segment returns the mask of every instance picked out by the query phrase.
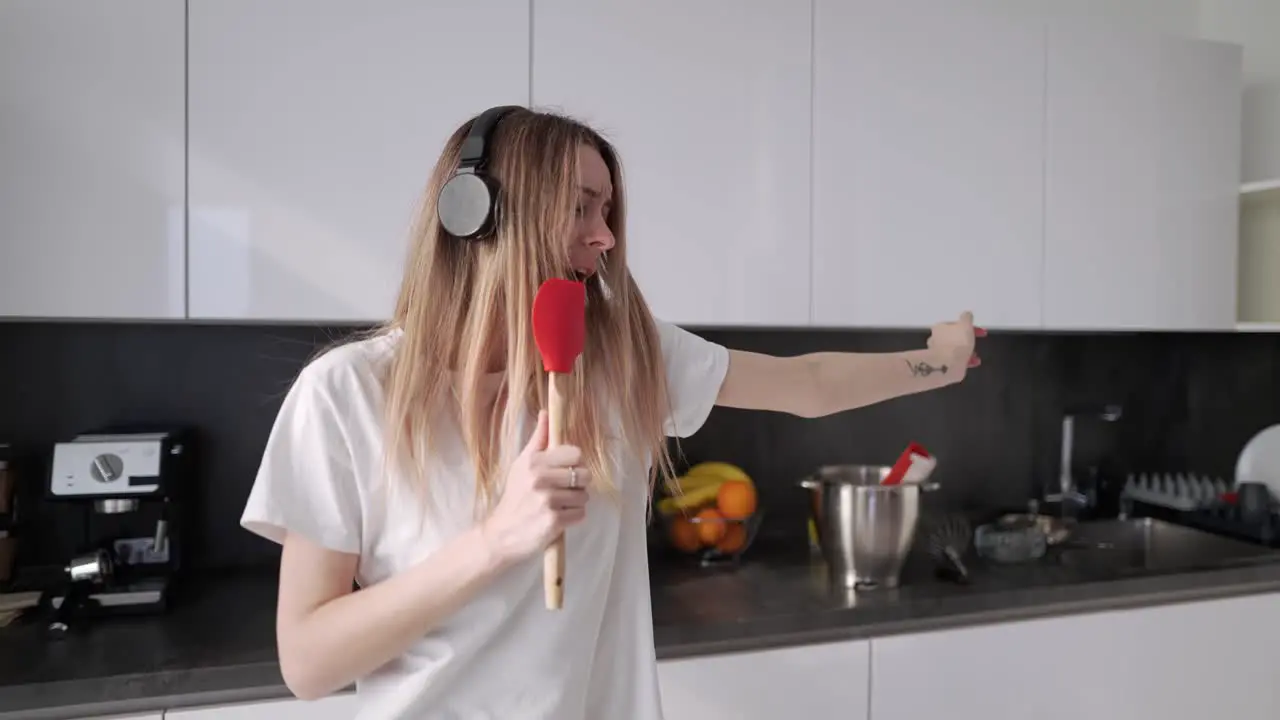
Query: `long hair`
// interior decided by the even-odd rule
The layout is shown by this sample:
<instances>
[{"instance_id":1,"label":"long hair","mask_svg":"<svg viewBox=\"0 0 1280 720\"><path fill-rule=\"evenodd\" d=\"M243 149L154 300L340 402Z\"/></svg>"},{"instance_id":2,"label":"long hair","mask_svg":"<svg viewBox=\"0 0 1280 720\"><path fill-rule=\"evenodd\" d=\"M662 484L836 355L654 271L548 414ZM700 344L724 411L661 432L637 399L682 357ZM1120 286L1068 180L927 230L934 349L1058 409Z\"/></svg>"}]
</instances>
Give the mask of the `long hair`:
<instances>
[{"instance_id":1,"label":"long hair","mask_svg":"<svg viewBox=\"0 0 1280 720\"><path fill-rule=\"evenodd\" d=\"M657 329L644 298L628 269L624 186L618 153L598 132L564 115L518 109L504 116L490 138L487 172L499 182L501 211L493 237L479 242L456 238L443 229L435 213L439 190L458 166L461 145L475 117L454 130L431 174L413 225L407 265L393 315L385 329L402 332L385 379L387 464L419 487L430 481L428 460L442 431L440 420L454 417L475 469L477 509L491 509L508 467L523 446L516 435L522 418L547 406L547 377L532 333L532 300L544 279L572 276L566 243L574 231L579 191L578 149L585 144L598 150L612 175L613 195L607 224L616 239L607 260L587 282L586 343L573 374L565 440L581 448L595 488L613 496L618 489L608 454L610 441L624 442L624 449L650 461L649 496L658 473L673 476L664 428L669 406L664 365ZM497 400L489 403L480 388L494 354L506 360Z\"/></svg>"}]
</instances>

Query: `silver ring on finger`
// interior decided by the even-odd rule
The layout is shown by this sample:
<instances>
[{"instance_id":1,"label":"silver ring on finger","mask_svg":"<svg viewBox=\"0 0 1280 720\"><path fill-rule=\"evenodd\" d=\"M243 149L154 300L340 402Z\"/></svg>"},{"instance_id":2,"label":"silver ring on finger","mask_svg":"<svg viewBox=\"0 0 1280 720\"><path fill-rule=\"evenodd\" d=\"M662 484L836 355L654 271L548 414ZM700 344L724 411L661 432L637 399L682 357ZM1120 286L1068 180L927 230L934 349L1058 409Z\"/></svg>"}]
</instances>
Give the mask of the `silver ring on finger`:
<instances>
[{"instance_id":1,"label":"silver ring on finger","mask_svg":"<svg viewBox=\"0 0 1280 720\"><path fill-rule=\"evenodd\" d=\"M574 489L578 488L578 480L576 467L570 467L570 483L569 487Z\"/></svg>"}]
</instances>

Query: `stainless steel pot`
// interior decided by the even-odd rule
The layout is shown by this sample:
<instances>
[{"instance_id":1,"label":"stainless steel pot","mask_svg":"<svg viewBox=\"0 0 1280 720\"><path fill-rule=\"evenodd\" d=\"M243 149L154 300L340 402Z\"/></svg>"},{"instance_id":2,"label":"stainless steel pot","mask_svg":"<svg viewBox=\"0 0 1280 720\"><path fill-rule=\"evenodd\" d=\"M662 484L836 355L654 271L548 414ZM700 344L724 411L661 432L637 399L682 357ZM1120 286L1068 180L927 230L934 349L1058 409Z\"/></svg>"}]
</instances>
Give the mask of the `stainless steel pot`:
<instances>
[{"instance_id":1,"label":"stainless steel pot","mask_svg":"<svg viewBox=\"0 0 1280 720\"><path fill-rule=\"evenodd\" d=\"M821 467L812 475L800 481L799 485L809 491L811 516L817 531L819 545L833 585L848 589L894 588L898 586L901 569L913 545L918 525L921 493L937 489L938 483L906 483L887 487L880 484L890 471L892 466L872 465L832 465Z\"/></svg>"}]
</instances>

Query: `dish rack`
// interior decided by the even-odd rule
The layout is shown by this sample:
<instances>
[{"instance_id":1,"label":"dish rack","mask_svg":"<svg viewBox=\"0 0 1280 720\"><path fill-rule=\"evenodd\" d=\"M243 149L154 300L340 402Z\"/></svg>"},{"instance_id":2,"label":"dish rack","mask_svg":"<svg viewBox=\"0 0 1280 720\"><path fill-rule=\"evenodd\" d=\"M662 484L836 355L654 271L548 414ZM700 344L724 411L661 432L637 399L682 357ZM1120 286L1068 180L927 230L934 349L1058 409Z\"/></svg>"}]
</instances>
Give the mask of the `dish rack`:
<instances>
[{"instance_id":1,"label":"dish rack","mask_svg":"<svg viewBox=\"0 0 1280 720\"><path fill-rule=\"evenodd\" d=\"M1121 500L1137 501L1151 505L1187 512L1211 508L1219 504L1224 496L1233 489L1233 485L1222 478L1192 473L1129 473L1121 494Z\"/></svg>"},{"instance_id":2,"label":"dish rack","mask_svg":"<svg viewBox=\"0 0 1280 720\"><path fill-rule=\"evenodd\" d=\"M1121 495L1122 516L1130 516L1137 510L1139 516L1156 518L1221 535L1280 549L1280 513L1273 512L1259 518L1245 518L1231 497L1237 489L1234 483L1229 483L1221 478L1191 473L1142 473L1129 475Z\"/></svg>"}]
</instances>

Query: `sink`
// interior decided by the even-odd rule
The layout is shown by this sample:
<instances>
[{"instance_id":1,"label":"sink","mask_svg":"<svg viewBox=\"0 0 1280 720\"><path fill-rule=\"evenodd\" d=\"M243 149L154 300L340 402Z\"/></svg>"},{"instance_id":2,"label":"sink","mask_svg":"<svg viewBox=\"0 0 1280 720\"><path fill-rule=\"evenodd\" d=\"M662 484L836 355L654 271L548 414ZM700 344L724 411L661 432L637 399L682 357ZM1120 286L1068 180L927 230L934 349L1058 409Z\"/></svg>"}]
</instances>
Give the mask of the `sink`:
<instances>
[{"instance_id":1,"label":"sink","mask_svg":"<svg viewBox=\"0 0 1280 720\"><path fill-rule=\"evenodd\" d=\"M1163 572L1202 569L1264 561L1280 560L1280 552L1266 547L1155 519L1136 518L1088 521L1077 524L1070 538L1063 544L1060 556L1062 565L1085 571L1126 574L1136 571Z\"/></svg>"}]
</instances>

